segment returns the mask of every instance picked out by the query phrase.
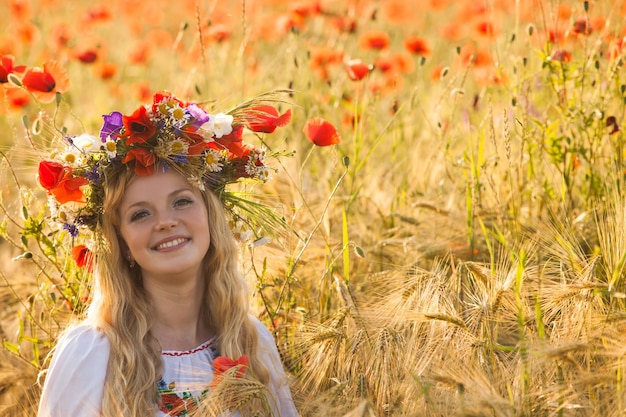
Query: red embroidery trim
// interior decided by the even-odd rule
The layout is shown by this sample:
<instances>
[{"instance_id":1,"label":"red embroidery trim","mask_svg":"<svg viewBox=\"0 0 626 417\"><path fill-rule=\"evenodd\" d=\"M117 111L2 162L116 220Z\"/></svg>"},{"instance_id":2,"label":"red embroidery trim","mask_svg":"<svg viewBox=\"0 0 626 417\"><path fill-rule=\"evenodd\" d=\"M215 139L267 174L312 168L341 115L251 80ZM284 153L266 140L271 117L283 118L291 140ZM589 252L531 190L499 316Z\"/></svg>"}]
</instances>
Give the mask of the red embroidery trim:
<instances>
[{"instance_id":1,"label":"red embroidery trim","mask_svg":"<svg viewBox=\"0 0 626 417\"><path fill-rule=\"evenodd\" d=\"M192 350L184 351L162 351L162 355L169 356L179 357L180 356L184 356L196 353L206 349L212 345L213 345L214 341L213 337L212 339Z\"/></svg>"}]
</instances>

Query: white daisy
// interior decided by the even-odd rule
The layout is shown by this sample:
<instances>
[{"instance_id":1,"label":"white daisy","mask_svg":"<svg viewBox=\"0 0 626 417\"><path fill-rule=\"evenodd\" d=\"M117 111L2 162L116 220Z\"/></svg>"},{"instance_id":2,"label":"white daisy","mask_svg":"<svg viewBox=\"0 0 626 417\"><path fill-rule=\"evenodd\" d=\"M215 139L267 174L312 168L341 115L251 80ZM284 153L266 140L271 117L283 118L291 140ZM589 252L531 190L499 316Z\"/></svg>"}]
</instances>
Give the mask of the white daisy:
<instances>
[{"instance_id":1,"label":"white daisy","mask_svg":"<svg viewBox=\"0 0 626 417\"><path fill-rule=\"evenodd\" d=\"M168 154L171 155L186 155L188 151L189 147L189 144L183 140L178 138L168 142Z\"/></svg>"},{"instance_id":2,"label":"white daisy","mask_svg":"<svg viewBox=\"0 0 626 417\"><path fill-rule=\"evenodd\" d=\"M112 140L110 136L108 136L104 146L107 156L111 159L115 158L117 155L117 145L115 140Z\"/></svg>"},{"instance_id":3,"label":"white daisy","mask_svg":"<svg viewBox=\"0 0 626 417\"><path fill-rule=\"evenodd\" d=\"M254 177L256 176L258 172L258 168L255 162L255 158L250 158L246 164L245 167L245 171L250 177Z\"/></svg>"},{"instance_id":4,"label":"white daisy","mask_svg":"<svg viewBox=\"0 0 626 417\"><path fill-rule=\"evenodd\" d=\"M271 170L269 167L265 166L258 166L257 169L256 178L257 178L262 181L266 182L270 180L271 180Z\"/></svg>"},{"instance_id":5,"label":"white daisy","mask_svg":"<svg viewBox=\"0 0 626 417\"><path fill-rule=\"evenodd\" d=\"M207 149L205 156L205 164L207 171L212 172L219 172L223 169L222 157L222 153L216 150L212 149Z\"/></svg>"},{"instance_id":6,"label":"white daisy","mask_svg":"<svg viewBox=\"0 0 626 417\"><path fill-rule=\"evenodd\" d=\"M73 146L68 146L65 150L57 155L57 159L59 160L64 164L74 167L79 166L85 161L85 155L77 148Z\"/></svg>"}]
</instances>

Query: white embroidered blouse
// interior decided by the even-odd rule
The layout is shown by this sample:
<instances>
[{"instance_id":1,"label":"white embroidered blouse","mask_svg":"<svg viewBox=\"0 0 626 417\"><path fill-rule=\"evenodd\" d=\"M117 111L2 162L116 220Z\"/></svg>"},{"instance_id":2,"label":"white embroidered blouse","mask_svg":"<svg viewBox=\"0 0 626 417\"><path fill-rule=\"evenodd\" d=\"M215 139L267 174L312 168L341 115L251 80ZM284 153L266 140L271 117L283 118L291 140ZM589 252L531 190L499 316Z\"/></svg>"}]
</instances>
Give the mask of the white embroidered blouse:
<instances>
[{"instance_id":1,"label":"white embroidered blouse","mask_svg":"<svg viewBox=\"0 0 626 417\"><path fill-rule=\"evenodd\" d=\"M100 417L104 383L110 350L109 340L104 334L90 324L82 323L69 329L59 340L46 377L39 406L38 417ZM156 388L161 396L161 408L155 406L155 417L177 417L187 415L190 410L194 409L201 397L206 393L213 378L213 361L217 355L213 337L196 348L188 351L163 351L161 355L163 363L163 374ZM273 337L264 325L254 318L259 336L258 352L259 356L270 372L269 390L277 406L276 415L283 417L296 417L298 414L292 400L288 384Z\"/></svg>"}]
</instances>

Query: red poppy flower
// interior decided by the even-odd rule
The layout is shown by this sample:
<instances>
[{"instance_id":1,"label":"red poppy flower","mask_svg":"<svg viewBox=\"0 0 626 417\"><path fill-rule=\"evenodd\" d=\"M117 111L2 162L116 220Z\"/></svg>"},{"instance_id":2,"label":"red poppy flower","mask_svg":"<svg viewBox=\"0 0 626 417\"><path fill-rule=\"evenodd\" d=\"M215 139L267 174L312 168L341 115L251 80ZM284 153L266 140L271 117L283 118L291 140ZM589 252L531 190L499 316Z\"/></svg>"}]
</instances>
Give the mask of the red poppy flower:
<instances>
[{"instance_id":1,"label":"red poppy flower","mask_svg":"<svg viewBox=\"0 0 626 417\"><path fill-rule=\"evenodd\" d=\"M307 138L314 144L318 146L328 146L336 144L340 142L340 137L334 125L322 118L316 117L307 121L303 129L303 131Z\"/></svg>"},{"instance_id":2,"label":"red poppy flower","mask_svg":"<svg viewBox=\"0 0 626 417\"><path fill-rule=\"evenodd\" d=\"M112 15L109 9L106 5L101 4L97 4L88 9L86 17L88 22L92 23L99 22L103 22L111 20Z\"/></svg>"},{"instance_id":3,"label":"red poppy flower","mask_svg":"<svg viewBox=\"0 0 626 417\"><path fill-rule=\"evenodd\" d=\"M359 44L362 48L367 49L375 49L380 50L384 49L388 47L390 42L389 36L386 32L378 30L372 30L365 33L361 36L359 40Z\"/></svg>"},{"instance_id":4,"label":"red poppy flower","mask_svg":"<svg viewBox=\"0 0 626 417\"><path fill-rule=\"evenodd\" d=\"M356 81L360 80L364 78L373 70L373 65L364 63L361 59L351 59L346 62L344 66L348 75L351 80Z\"/></svg>"},{"instance_id":5,"label":"red poppy flower","mask_svg":"<svg viewBox=\"0 0 626 417\"><path fill-rule=\"evenodd\" d=\"M76 245L71 250L71 254L72 258L76 264L80 268L87 267L87 271L91 271L92 264L93 254L85 245Z\"/></svg>"},{"instance_id":6,"label":"red poppy flower","mask_svg":"<svg viewBox=\"0 0 626 417\"><path fill-rule=\"evenodd\" d=\"M26 20L31 18L33 13L32 6L29 2L21 0L10 0L8 3L12 15L18 20L26 21Z\"/></svg>"},{"instance_id":7,"label":"red poppy flower","mask_svg":"<svg viewBox=\"0 0 626 417\"><path fill-rule=\"evenodd\" d=\"M481 21L476 24L476 31L481 35L487 37L494 37L495 31L494 27L492 23L488 21Z\"/></svg>"},{"instance_id":8,"label":"red poppy flower","mask_svg":"<svg viewBox=\"0 0 626 417\"><path fill-rule=\"evenodd\" d=\"M110 62L102 62L101 64L96 66L94 70L97 76L104 80L107 80L113 78L117 72L117 64Z\"/></svg>"},{"instance_id":9,"label":"red poppy flower","mask_svg":"<svg viewBox=\"0 0 626 417\"><path fill-rule=\"evenodd\" d=\"M159 404L159 410L166 414L174 416L179 416L182 412L186 410L185 401L176 395L174 394L167 393L165 394L161 394Z\"/></svg>"},{"instance_id":10,"label":"red poppy flower","mask_svg":"<svg viewBox=\"0 0 626 417\"><path fill-rule=\"evenodd\" d=\"M493 60L488 50L484 49L480 49L471 44L467 44L461 48L460 57L461 61L463 65L471 65L475 67L485 67L493 65Z\"/></svg>"},{"instance_id":11,"label":"red poppy flower","mask_svg":"<svg viewBox=\"0 0 626 417\"><path fill-rule=\"evenodd\" d=\"M171 92L163 90L164 91L159 91L154 94L153 99L152 112L155 114L160 112L164 113L168 112L166 108L161 108L160 106L164 100L175 103L182 107L186 107L187 104L171 94Z\"/></svg>"},{"instance_id":12,"label":"red poppy flower","mask_svg":"<svg viewBox=\"0 0 626 417\"><path fill-rule=\"evenodd\" d=\"M10 109L16 109L14 110L20 109L25 106L30 102L30 96L27 92L22 89L18 88L6 88L0 87L0 95L3 89L8 99Z\"/></svg>"},{"instance_id":13,"label":"red poppy flower","mask_svg":"<svg viewBox=\"0 0 626 417\"><path fill-rule=\"evenodd\" d=\"M584 18L580 18L582 19L577 19L573 24L573 26L572 31L577 34L582 35L587 35L591 34L593 30L592 29L588 24L586 19Z\"/></svg>"},{"instance_id":14,"label":"red poppy flower","mask_svg":"<svg viewBox=\"0 0 626 417\"><path fill-rule=\"evenodd\" d=\"M553 61L564 62L571 62L572 60L572 53L566 50L558 50L553 53L553 54L551 58Z\"/></svg>"},{"instance_id":15,"label":"red poppy flower","mask_svg":"<svg viewBox=\"0 0 626 417\"><path fill-rule=\"evenodd\" d=\"M253 113L252 119L248 121L248 128L254 132L269 133L273 133L277 127L282 127L288 124L291 119L291 110L289 109L281 115L276 108L270 105L261 105L250 108L252 115Z\"/></svg>"},{"instance_id":16,"label":"red poppy flower","mask_svg":"<svg viewBox=\"0 0 626 417\"><path fill-rule=\"evenodd\" d=\"M55 196L58 202L62 204L72 201L75 202L85 202L85 197L80 187L88 184L88 179L81 177L74 177L72 173L72 168L53 161L42 161L39 165L38 173L39 181L42 187Z\"/></svg>"},{"instance_id":17,"label":"red poppy flower","mask_svg":"<svg viewBox=\"0 0 626 417\"><path fill-rule=\"evenodd\" d=\"M11 73L22 73L27 68L24 66L14 66L14 57L11 55L5 55L0 58L0 83L8 83L8 75Z\"/></svg>"},{"instance_id":18,"label":"red poppy flower","mask_svg":"<svg viewBox=\"0 0 626 417\"><path fill-rule=\"evenodd\" d=\"M204 140L204 137L196 133L194 127L187 127L182 133L182 139L189 145L187 152L188 155L198 155L209 146Z\"/></svg>"},{"instance_id":19,"label":"red poppy flower","mask_svg":"<svg viewBox=\"0 0 626 417\"><path fill-rule=\"evenodd\" d=\"M231 153L233 157L240 157L248 153L248 151L243 144L243 126L237 125L238 126L233 126L233 130L230 134L224 135L220 138L216 138L214 141L209 143L209 147L219 150L227 150Z\"/></svg>"},{"instance_id":20,"label":"red poppy flower","mask_svg":"<svg viewBox=\"0 0 626 417\"><path fill-rule=\"evenodd\" d=\"M76 53L76 58L83 63L88 64L92 63L96 61L98 57L98 53L96 50L92 49L87 49Z\"/></svg>"},{"instance_id":21,"label":"red poppy flower","mask_svg":"<svg viewBox=\"0 0 626 417\"><path fill-rule=\"evenodd\" d=\"M338 64L342 62L343 58L343 51L325 47L315 47L310 50L310 69L321 79L325 80L329 78L329 66L333 64Z\"/></svg>"},{"instance_id":22,"label":"red poppy flower","mask_svg":"<svg viewBox=\"0 0 626 417\"><path fill-rule=\"evenodd\" d=\"M279 15L275 19L275 29L280 35L284 35L292 31L300 31L304 28L305 22L304 18L300 15L294 12L290 12Z\"/></svg>"},{"instance_id":23,"label":"red poppy flower","mask_svg":"<svg viewBox=\"0 0 626 417\"><path fill-rule=\"evenodd\" d=\"M405 49L412 54L424 56L430 54L430 49L427 45L425 40L417 36L410 36L405 39L404 44Z\"/></svg>"},{"instance_id":24,"label":"red poppy flower","mask_svg":"<svg viewBox=\"0 0 626 417\"><path fill-rule=\"evenodd\" d=\"M41 161L39 165L38 174L38 178L40 183L43 188L49 191L57 187L58 185L64 177L67 170L71 169L57 162L51 161Z\"/></svg>"},{"instance_id":25,"label":"red poppy flower","mask_svg":"<svg viewBox=\"0 0 626 417\"><path fill-rule=\"evenodd\" d=\"M357 22L353 17L337 16L331 18L331 23L335 28L341 32L350 33L354 33L357 28Z\"/></svg>"},{"instance_id":26,"label":"red poppy flower","mask_svg":"<svg viewBox=\"0 0 626 417\"><path fill-rule=\"evenodd\" d=\"M314 1L304 1L298 2L294 4L290 7L291 12L295 13L300 16L304 18L315 15L319 15L322 11L322 6L320 0Z\"/></svg>"},{"instance_id":27,"label":"red poppy flower","mask_svg":"<svg viewBox=\"0 0 626 417\"><path fill-rule=\"evenodd\" d=\"M219 356L214 360L213 365L215 370L211 387L214 388L220 383L223 378L223 374L235 367L239 367L235 373L235 377L240 378L244 375L249 365L249 359L247 355L243 355L238 358L234 360L225 356Z\"/></svg>"},{"instance_id":28,"label":"red poppy flower","mask_svg":"<svg viewBox=\"0 0 626 417\"><path fill-rule=\"evenodd\" d=\"M141 40L136 43L133 49L129 52L129 61L134 64L141 64L147 62L151 54L153 49L154 49L152 44L145 40Z\"/></svg>"},{"instance_id":29,"label":"red poppy flower","mask_svg":"<svg viewBox=\"0 0 626 417\"><path fill-rule=\"evenodd\" d=\"M375 59L375 63L374 65L376 69L377 70L383 73L388 73L392 72L395 68L395 62L391 57L387 56L379 56Z\"/></svg>"},{"instance_id":30,"label":"red poppy flower","mask_svg":"<svg viewBox=\"0 0 626 417\"><path fill-rule=\"evenodd\" d=\"M229 39L231 35L232 29L228 26L224 24L216 24L211 26L207 29L206 36L209 41L220 43L225 41Z\"/></svg>"},{"instance_id":31,"label":"red poppy flower","mask_svg":"<svg viewBox=\"0 0 626 417\"><path fill-rule=\"evenodd\" d=\"M125 164L135 160L134 171L139 176L148 176L154 174L154 167L157 160L155 154L143 148L131 148L121 162Z\"/></svg>"},{"instance_id":32,"label":"red poppy flower","mask_svg":"<svg viewBox=\"0 0 626 417\"><path fill-rule=\"evenodd\" d=\"M65 93L69 88L69 77L67 71L59 64L55 61L48 61L43 65L43 69L35 67L27 70L22 80L23 86L37 98L41 103L48 103L54 100L56 92Z\"/></svg>"},{"instance_id":33,"label":"red poppy flower","mask_svg":"<svg viewBox=\"0 0 626 417\"><path fill-rule=\"evenodd\" d=\"M128 138L125 145L140 144L146 143L156 132L156 127L150 119L144 106L140 106L131 116L123 116L122 120L126 131L123 136Z\"/></svg>"}]
</instances>

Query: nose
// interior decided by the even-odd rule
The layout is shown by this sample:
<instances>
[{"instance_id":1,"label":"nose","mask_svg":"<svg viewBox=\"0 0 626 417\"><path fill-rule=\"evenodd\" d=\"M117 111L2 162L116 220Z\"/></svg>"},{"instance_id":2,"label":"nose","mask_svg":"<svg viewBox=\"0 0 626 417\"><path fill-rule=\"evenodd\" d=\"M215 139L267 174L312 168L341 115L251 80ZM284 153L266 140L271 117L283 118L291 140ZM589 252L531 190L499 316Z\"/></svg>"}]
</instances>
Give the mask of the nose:
<instances>
[{"instance_id":1,"label":"nose","mask_svg":"<svg viewBox=\"0 0 626 417\"><path fill-rule=\"evenodd\" d=\"M178 225L178 220L174 214L168 212L164 212L159 214L155 225L155 229L160 231L165 230L169 230L174 228Z\"/></svg>"}]
</instances>

